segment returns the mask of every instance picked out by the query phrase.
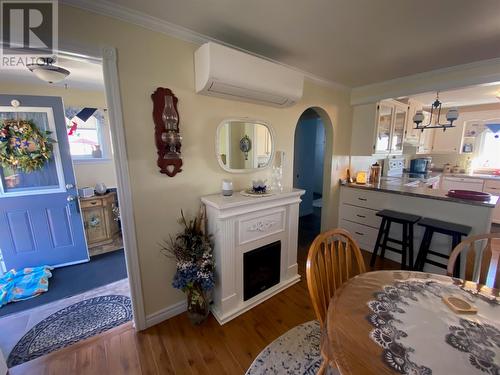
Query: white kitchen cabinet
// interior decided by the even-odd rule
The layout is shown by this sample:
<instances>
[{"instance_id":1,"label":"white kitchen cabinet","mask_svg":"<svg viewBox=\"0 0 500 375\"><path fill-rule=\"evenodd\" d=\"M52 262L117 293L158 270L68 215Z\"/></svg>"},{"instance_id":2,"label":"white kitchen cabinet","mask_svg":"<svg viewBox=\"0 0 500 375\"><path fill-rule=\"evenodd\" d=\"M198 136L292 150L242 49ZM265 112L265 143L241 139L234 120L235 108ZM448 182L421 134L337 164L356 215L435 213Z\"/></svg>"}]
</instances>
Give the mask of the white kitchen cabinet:
<instances>
[{"instance_id":1,"label":"white kitchen cabinet","mask_svg":"<svg viewBox=\"0 0 500 375\"><path fill-rule=\"evenodd\" d=\"M433 194L430 189L429 196L411 196L398 193L394 194L389 192L373 190L352 186L341 186L340 193L339 216L339 227L347 229L362 249L372 252L376 241L381 219L376 214L379 210L388 209L468 226L472 228L471 235L485 233L490 230L490 217L492 208L471 203L434 199ZM433 236L432 249L443 254L449 254L452 247L451 237L437 233ZM422 226L414 225L414 257L416 257L424 232ZM402 228L400 224L392 224L389 236L397 239L402 237ZM401 262L401 255L391 251L386 251L386 258ZM443 269L426 264L423 271L437 273L444 273ZM436 258L432 260L443 262L443 259ZM422 192L421 188L414 191Z\"/></svg>"},{"instance_id":2,"label":"white kitchen cabinet","mask_svg":"<svg viewBox=\"0 0 500 375\"><path fill-rule=\"evenodd\" d=\"M482 191L489 193L493 195L500 196L500 180L485 180L484 185L484 190ZM492 218L492 222L497 223L495 224L500 224L500 202L498 202L493 212Z\"/></svg>"},{"instance_id":3,"label":"white kitchen cabinet","mask_svg":"<svg viewBox=\"0 0 500 375\"><path fill-rule=\"evenodd\" d=\"M446 131L439 129L435 129L434 137L432 147L432 154L444 154L451 153L455 154L460 152L462 141L464 127L462 121L455 122L455 127L446 129Z\"/></svg>"},{"instance_id":4,"label":"white kitchen cabinet","mask_svg":"<svg viewBox=\"0 0 500 375\"><path fill-rule=\"evenodd\" d=\"M408 119L408 105L393 100L383 100L382 102L355 106L353 110L353 117L351 143L351 155L358 156L385 155L392 154L396 155L402 153L402 149L405 131Z\"/></svg>"},{"instance_id":5,"label":"white kitchen cabinet","mask_svg":"<svg viewBox=\"0 0 500 375\"><path fill-rule=\"evenodd\" d=\"M435 133L435 129L426 129L424 130L416 130L421 133L417 149L417 154L429 154L432 150ZM424 117L424 123L428 123L430 117L430 113L426 111L423 111Z\"/></svg>"},{"instance_id":6,"label":"white kitchen cabinet","mask_svg":"<svg viewBox=\"0 0 500 375\"><path fill-rule=\"evenodd\" d=\"M410 99L408 103L409 107L408 108L408 118L405 131L405 142L418 147L419 146L420 138L422 133L421 130L415 129L415 123L413 122L413 118L417 110L422 110L422 103L415 101Z\"/></svg>"}]
</instances>

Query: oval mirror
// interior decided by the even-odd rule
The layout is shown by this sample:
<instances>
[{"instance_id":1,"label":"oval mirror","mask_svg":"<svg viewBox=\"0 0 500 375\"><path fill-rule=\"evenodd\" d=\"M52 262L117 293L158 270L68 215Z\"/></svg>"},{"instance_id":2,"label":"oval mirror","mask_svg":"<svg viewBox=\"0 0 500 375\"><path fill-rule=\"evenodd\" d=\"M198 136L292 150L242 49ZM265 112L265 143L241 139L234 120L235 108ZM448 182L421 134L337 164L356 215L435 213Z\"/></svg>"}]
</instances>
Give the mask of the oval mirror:
<instances>
[{"instance_id":1,"label":"oval mirror","mask_svg":"<svg viewBox=\"0 0 500 375\"><path fill-rule=\"evenodd\" d=\"M274 154L274 133L270 125L264 122L250 119L226 119L217 127L216 142L216 151L219 164L224 170L234 173L241 173L253 171L268 167L272 162L272 158Z\"/></svg>"}]
</instances>

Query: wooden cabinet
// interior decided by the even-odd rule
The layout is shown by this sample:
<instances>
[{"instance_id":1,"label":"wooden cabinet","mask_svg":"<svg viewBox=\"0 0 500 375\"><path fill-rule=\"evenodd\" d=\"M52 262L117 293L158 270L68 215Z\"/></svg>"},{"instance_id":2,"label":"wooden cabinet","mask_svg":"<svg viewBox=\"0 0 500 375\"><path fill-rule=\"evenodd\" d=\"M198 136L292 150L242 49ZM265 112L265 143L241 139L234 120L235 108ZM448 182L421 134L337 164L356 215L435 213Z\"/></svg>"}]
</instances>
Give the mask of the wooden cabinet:
<instances>
[{"instance_id":1,"label":"wooden cabinet","mask_svg":"<svg viewBox=\"0 0 500 375\"><path fill-rule=\"evenodd\" d=\"M353 121L351 143L351 155L358 156L397 154L401 154L406 126L408 119L408 105L394 100L383 100L382 102L355 106L353 110Z\"/></svg>"},{"instance_id":2,"label":"wooden cabinet","mask_svg":"<svg viewBox=\"0 0 500 375\"><path fill-rule=\"evenodd\" d=\"M114 236L120 231L117 223L114 219L113 209L117 204L116 192L112 192L101 196L97 196L89 198L80 198L80 205L82 212L85 230L87 239L87 243L89 248L106 244L113 242Z\"/></svg>"}]
</instances>

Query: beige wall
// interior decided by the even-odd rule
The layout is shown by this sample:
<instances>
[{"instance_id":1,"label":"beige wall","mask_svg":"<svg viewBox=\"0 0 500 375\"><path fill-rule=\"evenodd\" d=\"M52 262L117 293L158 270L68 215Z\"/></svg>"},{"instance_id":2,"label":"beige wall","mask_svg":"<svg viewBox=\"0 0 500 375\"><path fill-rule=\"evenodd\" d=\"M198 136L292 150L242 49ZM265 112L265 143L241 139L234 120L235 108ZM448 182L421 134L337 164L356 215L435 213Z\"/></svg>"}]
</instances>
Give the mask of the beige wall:
<instances>
[{"instance_id":1,"label":"beige wall","mask_svg":"<svg viewBox=\"0 0 500 375\"><path fill-rule=\"evenodd\" d=\"M270 176L269 170L251 174L228 174L219 167L215 154L215 135L217 126L226 117L253 117L267 121L273 126L276 132L276 149L286 151L284 181L289 187L292 183L293 139L296 123L302 112L310 106L322 107L333 122L333 129L328 130L331 159L326 164L333 165L333 172L325 172L332 183L326 190L331 197L329 206L324 207L324 227L335 226L337 221L338 189L338 178L344 174L348 159L351 120L350 95L349 91L338 91L306 82L303 99L291 108L282 109L203 96L195 94L193 54L198 46L116 20L67 6L61 6L61 40L72 45L83 45L93 48L105 45L116 47L118 52L118 65L128 159L132 188L141 273L146 313L151 314L182 300L184 296L170 286L175 267L174 263L160 254L158 244L180 229L176 221L181 209L189 213L196 213L202 195L220 192L221 179L230 178L238 190L250 185L252 178ZM159 86L169 87L179 97L180 127L183 138L183 172L172 178L160 174L156 165L156 151L154 143L151 93ZM83 18L88 26L83 33L79 23Z\"/></svg>"},{"instance_id":2,"label":"beige wall","mask_svg":"<svg viewBox=\"0 0 500 375\"><path fill-rule=\"evenodd\" d=\"M59 96L63 98L65 106L84 106L102 108L106 108L105 96L103 91L99 91L81 90L73 88L65 88L42 83L30 85L30 84L2 81L0 84L0 93L4 94L33 95ZM81 163L77 162L73 165L78 187L91 186L95 186L96 183L101 182L105 183L109 187L116 187L116 180L115 169L113 160L106 162Z\"/></svg>"}]
</instances>

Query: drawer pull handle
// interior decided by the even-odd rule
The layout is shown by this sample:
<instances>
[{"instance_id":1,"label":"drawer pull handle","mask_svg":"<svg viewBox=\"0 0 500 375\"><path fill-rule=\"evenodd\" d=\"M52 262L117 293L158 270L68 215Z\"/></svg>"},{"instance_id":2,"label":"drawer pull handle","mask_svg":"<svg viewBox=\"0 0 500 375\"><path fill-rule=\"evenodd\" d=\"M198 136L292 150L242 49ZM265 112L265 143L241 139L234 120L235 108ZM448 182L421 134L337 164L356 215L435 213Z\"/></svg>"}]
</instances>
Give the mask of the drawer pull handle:
<instances>
[{"instance_id":1,"label":"drawer pull handle","mask_svg":"<svg viewBox=\"0 0 500 375\"><path fill-rule=\"evenodd\" d=\"M366 216L358 214L355 216L362 218L366 218Z\"/></svg>"},{"instance_id":2,"label":"drawer pull handle","mask_svg":"<svg viewBox=\"0 0 500 375\"><path fill-rule=\"evenodd\" d=\"M357 231L354 232L359 235L363 235L365 234Z\"/></svg>"},{"instance_id":3,"label":"drawer pull handle","mask_svg":"<svg viewBox=\"0 0 500 375\"><path fill-rule=\"evenodd\" d=\"M359 198L358 196L358 200L364 201L368 201L367 200L366 198Z\"/></svg>"},{"instance_id":4,"label":"drawer pull handle","mask_svg":"<svg viewBox=\"0 0 500 375\"><path fill-rule=\"evenodd\" d=\"M95 205L98 203L96 201L92 201L91 203L90 201L91 205Z\"/></svg>"}]
</instances>

